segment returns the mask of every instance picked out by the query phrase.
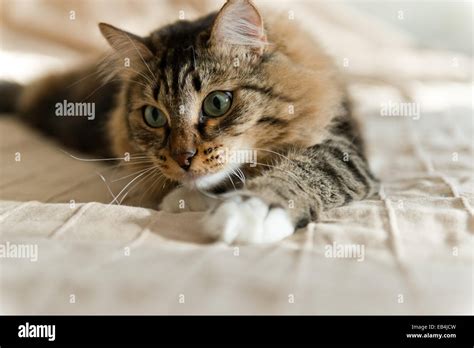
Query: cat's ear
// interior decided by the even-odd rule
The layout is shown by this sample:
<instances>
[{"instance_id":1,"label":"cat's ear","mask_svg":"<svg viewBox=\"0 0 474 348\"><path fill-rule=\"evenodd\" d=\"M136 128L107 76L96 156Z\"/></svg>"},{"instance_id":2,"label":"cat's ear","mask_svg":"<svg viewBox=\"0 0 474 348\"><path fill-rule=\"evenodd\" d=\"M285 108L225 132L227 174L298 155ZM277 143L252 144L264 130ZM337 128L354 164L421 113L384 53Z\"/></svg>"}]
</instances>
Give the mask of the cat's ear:
<instances>
[{"instance_id":1,"label":"cat's ear","mask_svg":"<svg viewBox=\"0 0 474 348\"><path fill-rule=\"evenodd\" d=\"M228 0L218 13L214 21L210 37L211 43L216 46L226 44L244 46L257 53L262 54L267 44L267 40L264 29L263 20L260 14L254 5L248 0Z\"/></svg>"},{"instance_id":2,"label":"cat's ear","mask_svg":"<svg viewBox=\"0 0 474 348\"><path fill-rule=\"evenodd\" d=\"M115 51L120 52L124 54L134 55L138 55L140 58L145 60L150 58L154 55L146 44L144 39L141 37L125 31L108 24L104 23L99 23L99 28L101 32L104 37Z\"/></svg>"}]
</instances>

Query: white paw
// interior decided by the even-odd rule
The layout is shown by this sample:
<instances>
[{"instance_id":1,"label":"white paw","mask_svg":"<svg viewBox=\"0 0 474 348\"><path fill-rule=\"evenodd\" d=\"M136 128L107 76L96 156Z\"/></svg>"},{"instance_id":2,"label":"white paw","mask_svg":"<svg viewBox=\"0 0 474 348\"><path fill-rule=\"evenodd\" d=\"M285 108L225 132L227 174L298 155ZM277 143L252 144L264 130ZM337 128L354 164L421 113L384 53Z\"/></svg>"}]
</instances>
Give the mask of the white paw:
<instances>
[{"instance_id":1,"label":"white paw","mask_svg":"<svg viewBox=\"0 0 474 348\"><path fill-rule=\"evenodd\" d=\"M234 243L239 244L262 243L269 243L281 240L291 235L294 231L294 227L287 213L283 208L277 207L271 207L259 198L238 196L229 199L223 202L205 216L204 224L207 232L213 237L229 244Z\"/></svg>"},{"instance_id":2,"label":"white paw","mask_svg":"<svg viewBox=\"0 0 474 348\"><path fill-rule=\"evenodd\" d=\"M167 195L165 197L161 203L158 209L168 212L173 213L177 213L193 211L203 211L207 210L212 207L216 200L203 194L196 190L191 190L184 187L180 187L175 189Z\"/></svg>"}]
</instances>

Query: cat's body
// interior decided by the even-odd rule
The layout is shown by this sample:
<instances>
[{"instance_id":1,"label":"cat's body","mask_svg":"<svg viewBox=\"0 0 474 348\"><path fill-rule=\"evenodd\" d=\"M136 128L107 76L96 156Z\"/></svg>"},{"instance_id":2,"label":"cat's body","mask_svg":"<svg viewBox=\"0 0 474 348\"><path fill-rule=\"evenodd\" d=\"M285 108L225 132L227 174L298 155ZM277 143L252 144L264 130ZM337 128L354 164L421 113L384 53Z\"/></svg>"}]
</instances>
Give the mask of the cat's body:
<instances>
[{"instance_id":1,"label":"cat's body","mask_svg":"<svg viewBox=\"0 0 474 348\"><path fill-rule=\"evenodd\" d=\"M109 76L109 83L104 86L93 65L77 71L43 79L25 88L19 95L16 108L25 120L68 145L91 154L122 158L127 152L137 159L146 158L149 162L143 163L145 184L151 165L173 182L183 184L164 199L160 207L166 211L208 210L205 223L209 233L228 242L264 242L275 241L290 235L296 228L318 218L321 211L367 197L374 192L376 182L367 165L359 132L352 118L345 87L331 61L310 37L284 16L265 15L265 32L261 16L250 2L243 0L228 1L220 12L191 22L181 22L159 29L146 38L140 38L107 25L101 25L101 31L115 51L106 61L105 73ZM54 106L64 100L75 102L95 102L96 113L94 122L82 117L55 117ZM236 163L234 154L258 155L248 163ZM204 191L226 193L211 196L200 192Z\"/></svg>"}]
</instances>

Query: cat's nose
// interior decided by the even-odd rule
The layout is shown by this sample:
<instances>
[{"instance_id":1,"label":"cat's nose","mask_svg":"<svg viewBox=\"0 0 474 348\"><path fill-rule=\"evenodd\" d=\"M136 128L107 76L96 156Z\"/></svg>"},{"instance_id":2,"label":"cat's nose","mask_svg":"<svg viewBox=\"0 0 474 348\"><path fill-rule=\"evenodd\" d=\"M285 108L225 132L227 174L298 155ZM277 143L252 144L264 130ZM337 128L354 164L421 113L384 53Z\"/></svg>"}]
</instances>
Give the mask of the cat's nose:
<instances>
[{"instance_id":1,"label":"cat's nose","mask_svg":"<svg viewBox=\"0 0 474 348\"><path fill-rule=\"evenodd\" d=\"M174 153L172 156L173 158L181 168L187 171L190 168L193 157L196 155L196 149L190 149L182 152Z\"/></svg>"}]
</instances>

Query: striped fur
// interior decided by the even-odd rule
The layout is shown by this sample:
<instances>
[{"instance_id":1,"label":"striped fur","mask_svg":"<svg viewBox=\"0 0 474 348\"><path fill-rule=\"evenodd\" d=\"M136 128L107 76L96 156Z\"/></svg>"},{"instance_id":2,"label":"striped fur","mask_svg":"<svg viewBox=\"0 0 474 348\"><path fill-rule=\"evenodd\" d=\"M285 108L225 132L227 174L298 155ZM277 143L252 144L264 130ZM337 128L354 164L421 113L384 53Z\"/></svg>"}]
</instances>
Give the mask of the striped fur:
<instances>
[{"instance_id":1,"label":"striped fur","mask_svg":"<svg viewBox=\"0 0 474 348\"><path fill-rule=\"evenodd\" d=\"M318 220L321 212L336 207L344 205L352 201L364 199L375 193L378 185L377 179L372 175L362 150L362 143L354 124L347 114L335 120L329 129L330 135L328 139L314 146L304 149L299 149L286 152L284 156L280 156L266 171L259 176L252 179L246 184L246 189L256 194L270 205L279 205L287 210L295 226L302 227L311 221Z\"/></svg>"}]
</instances>

